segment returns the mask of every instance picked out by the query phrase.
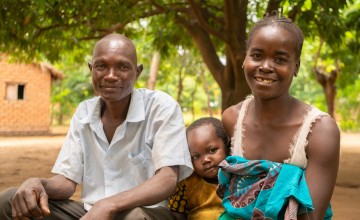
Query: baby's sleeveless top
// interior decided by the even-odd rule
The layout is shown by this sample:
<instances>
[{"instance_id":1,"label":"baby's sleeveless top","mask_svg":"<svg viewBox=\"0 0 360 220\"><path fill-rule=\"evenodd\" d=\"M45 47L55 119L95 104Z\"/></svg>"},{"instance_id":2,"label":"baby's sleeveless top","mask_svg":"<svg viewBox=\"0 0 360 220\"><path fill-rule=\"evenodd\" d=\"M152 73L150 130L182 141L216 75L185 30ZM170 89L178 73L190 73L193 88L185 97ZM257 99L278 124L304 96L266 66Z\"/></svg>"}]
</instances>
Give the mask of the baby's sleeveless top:
<instances>
[{"instance_id":1,"label":"baby's sleeveless top","mask_svg":"<svg viewBox=\"0 0 360 220\"><path fill-rule=\"evenodd\" d=\"M311 131L311 127L315 120L323 116L328 116L328 114L320 110L314 106L311 107L307 114L306 114L302 125L294 137L292 143L290 143L289 148L290 158L284 160L284 163L288 163L304 168L306 167L307 163L306 151L305 150L308 144L307 137ZM243 103L239 111L237 121L231 143L232 145L232 155L239 156L243 157L243 145L242 141L245 129L246 129L243 124L243 121L247 112L248 106L250 102L254 97L251 95L246 98Z\"/></svg>"}]
</instances>

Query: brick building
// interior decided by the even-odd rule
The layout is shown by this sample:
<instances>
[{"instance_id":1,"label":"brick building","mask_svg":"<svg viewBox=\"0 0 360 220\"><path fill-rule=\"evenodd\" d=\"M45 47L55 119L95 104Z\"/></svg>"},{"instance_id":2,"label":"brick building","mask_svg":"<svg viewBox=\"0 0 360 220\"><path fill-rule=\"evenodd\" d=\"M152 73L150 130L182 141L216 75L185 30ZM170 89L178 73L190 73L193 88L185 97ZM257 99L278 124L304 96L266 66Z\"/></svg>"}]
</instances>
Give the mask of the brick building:
<instances>
[{"instance_id":1,"label":"brick building","mask_svg":"<svg viewBox=\"0 0 360 220\"><path fill-rule=\"evenodd\" d=\"M0 136L19 135L38 135L50 133L50 106L51 84L52 80L62 79L63 74L50 65L45 63L35 64L9 63L5 55L0 55L0 132Z\"/></svg>"}]
</instances>

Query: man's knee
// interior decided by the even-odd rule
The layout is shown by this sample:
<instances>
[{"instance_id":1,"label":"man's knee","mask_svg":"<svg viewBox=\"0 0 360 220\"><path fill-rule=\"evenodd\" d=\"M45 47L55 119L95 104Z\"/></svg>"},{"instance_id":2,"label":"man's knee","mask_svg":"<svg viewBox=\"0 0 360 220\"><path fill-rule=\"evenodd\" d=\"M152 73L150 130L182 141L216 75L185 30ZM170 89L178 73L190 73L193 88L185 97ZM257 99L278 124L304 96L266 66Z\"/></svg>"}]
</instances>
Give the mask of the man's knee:
<instances>
[{"instance_id":1,"label":"man's knee","mask_svg":"<svg viewBox=\"0 0 360 220\"><path fill-rule=\"evenodd\" d=\"M5 219L3 220L12 219L11 214L12 210L11 209L11 205L12 199L17 190L17 188L10 188L2 192L0 192L0 219Z\"/></svg>"},{"instance_id":2,"label":"man's knee","mask_svg":"<svg viewBox=\"0 0 360 220\"><path fill-rule=\"evenodd\" d=\"M117 215L115 219L118 220L166 220L173 219L172 215L171 215L170 211L163 207L152 208L136 207L136 208L121 213Z\"/></svg>"}]
</instances>

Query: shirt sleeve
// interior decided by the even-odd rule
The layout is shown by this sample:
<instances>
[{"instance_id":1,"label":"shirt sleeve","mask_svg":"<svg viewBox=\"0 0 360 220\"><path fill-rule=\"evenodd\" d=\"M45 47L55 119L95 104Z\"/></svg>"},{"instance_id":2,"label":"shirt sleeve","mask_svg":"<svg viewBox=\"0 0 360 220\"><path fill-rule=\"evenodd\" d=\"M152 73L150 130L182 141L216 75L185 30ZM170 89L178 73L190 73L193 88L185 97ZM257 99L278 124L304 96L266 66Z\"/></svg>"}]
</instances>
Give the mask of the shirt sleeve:
<instances>
[{"instance_id":1,"label":"shirt sleeve","mask_svg":"<svg viewBox=\"0 0 360 220\"><path fill-rule=\"evenodd\" d=\"M73 181L79 184L83 181L83 167L84 169L83 160L83 155L80 138L78 130L79 123L79 119L75 113L71 120L69 130L67 134L58 156L54 166L52 170L52 173L60 174Z\"/></svg>"},{"instance_id":2,"label":"shirt sleeve","mask_svg":"<svg viewBox=\"0 0 360 220\"><path fill-rule=\"evenodd\" d=\"M185 126L181 109L177 102L169 96L165 95L158 97L162 100L157 104L153 105L153 110L151 116L154 123L152 124L154 133L152 156L155 171L166 166L180 166L179 181L180 181L191 175L193 171L193 167L192 165L186 137Z\"/></svg>"},{"instance_id":3,"label":"shirt sleeve","mask_svg":"<svg viewBox=\"0 0 360 220\"><path fill-rule=\"evenodd\" d=\"M186 195L186 185L184 180L180 182L179 182L176 188L176 192L173 195L169 200L168 207L170 210L182 213L189 213L189 206L188 199Z\"/></svg>"}]
</instances>

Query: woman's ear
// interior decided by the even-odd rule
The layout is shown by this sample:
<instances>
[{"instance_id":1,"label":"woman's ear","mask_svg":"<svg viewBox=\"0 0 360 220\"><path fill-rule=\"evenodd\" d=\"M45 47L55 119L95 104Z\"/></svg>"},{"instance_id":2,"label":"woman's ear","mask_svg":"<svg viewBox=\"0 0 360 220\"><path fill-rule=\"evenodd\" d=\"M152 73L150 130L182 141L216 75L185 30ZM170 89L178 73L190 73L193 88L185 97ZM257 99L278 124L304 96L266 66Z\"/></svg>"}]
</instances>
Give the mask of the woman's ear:
<instances>
[{"instance_id":1,"label":"woman's ear","mask_svg":"<svg viewBox=\"0 0 360 220\"><path fill-rule=\"evenodd\" d=\"M299 60L296 64L296 68L294 74L295 77L297 77L300 67L300 58Z\"/></svg>"},{"instance_id":2,"label":"woman's ear","mask_svg":"<svg viewBox=\"0 0 360 220\"><path fill-rule=\"evenodd\" d=\"M247 50L243 61L242 68L244 68L246 59L247 57Z\"/></svg>"}]
</instances>

